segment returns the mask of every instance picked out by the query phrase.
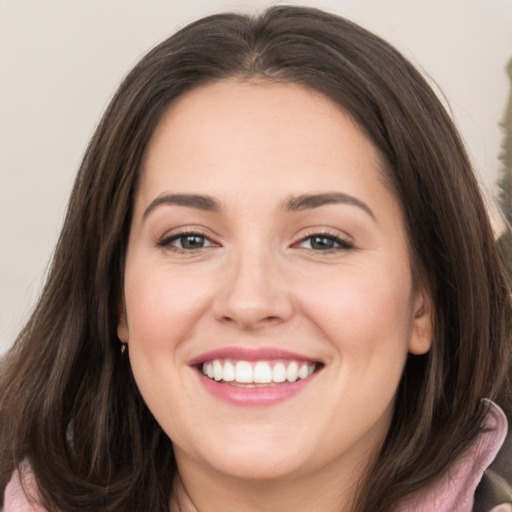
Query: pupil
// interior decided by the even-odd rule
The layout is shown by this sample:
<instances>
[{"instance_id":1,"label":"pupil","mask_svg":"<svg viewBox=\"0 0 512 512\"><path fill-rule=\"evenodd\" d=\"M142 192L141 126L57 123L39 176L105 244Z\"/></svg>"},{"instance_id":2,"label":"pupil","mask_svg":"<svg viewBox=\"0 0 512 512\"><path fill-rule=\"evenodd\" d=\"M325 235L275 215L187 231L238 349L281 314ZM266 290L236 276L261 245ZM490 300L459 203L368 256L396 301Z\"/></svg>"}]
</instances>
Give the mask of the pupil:
<instances>
[{"instance_id":1,"label":"pupil","mask_svg":"<svg viewBox=\"0 0 512 512\"><path fill-rule=\"evenodd\" d=\"M317 249L324 250L333 248L334 244L334 241L326 237L316 236L311 241L311 245L313 249Z\"/></svg>"},{"instance_id":2,"label":"pupil","mask_svg":"<svg viewBox=\"0 0 512 512\"><path fill-rule=\"evenodd\" d=\"M197 235L187 235L181 238L182 247L186 249L194 249L203 247L204 243L204 241L202 237Z\"/></svg>"}]
</instances>

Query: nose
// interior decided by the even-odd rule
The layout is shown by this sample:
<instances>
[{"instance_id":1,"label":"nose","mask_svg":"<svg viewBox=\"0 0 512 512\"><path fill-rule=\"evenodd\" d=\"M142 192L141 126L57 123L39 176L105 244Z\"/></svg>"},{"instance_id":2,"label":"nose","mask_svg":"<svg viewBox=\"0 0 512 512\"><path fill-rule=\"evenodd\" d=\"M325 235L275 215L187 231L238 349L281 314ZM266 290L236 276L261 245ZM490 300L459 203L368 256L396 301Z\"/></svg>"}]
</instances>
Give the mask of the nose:
<instances>
[{"instance_id":1,"label":"nose","mask_svg":"<svg viewBox=\"0 0 512 512\"><path fill-rule=\"evenodd\" d=\"M294 305L290 290L276 260L277 258L263 252L257 252L251 251L231 262L215 300L213 308L216 319L224 323L235 325L239 328L247 331L258 330L271 325L278 325L289 320L294 315Z\"/></svg>"}]
</instances>

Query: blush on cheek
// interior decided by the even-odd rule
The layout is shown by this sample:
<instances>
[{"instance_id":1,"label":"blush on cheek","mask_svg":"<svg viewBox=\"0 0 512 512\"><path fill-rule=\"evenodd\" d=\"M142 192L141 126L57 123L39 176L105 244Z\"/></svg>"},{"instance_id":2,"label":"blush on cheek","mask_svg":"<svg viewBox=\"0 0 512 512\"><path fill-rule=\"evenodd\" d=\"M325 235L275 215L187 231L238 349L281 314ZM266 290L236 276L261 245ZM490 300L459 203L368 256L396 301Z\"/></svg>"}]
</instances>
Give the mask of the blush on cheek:
<instances>
[{"instance_id":1,"label":"blush on cheek","mask_svg":"<svg viewBox=\"0 0 512 512\"><path fill-rule=\"evenodd\" d=\"M190 329L194 324L190 321L195 317L199 317L205 306L204 288L195 280L180 278L179 272L167 273L162 276L160 272L154 272L155 276L145 272L142 278L131 281L127 277L126 295L131 297L128 313L129 324L132 329L136 327L144 331L139 334L156 341L169 339L169 329L172 325L173 337L183 329Z\"/></svg>"},{"instance_id":2,"label":"blush on cheek","mask_svg":"<svg viewBox=\"0 0 512 512\"><path fill-rule=\"evenodd\" d=\"M369 279L364 282L360 281L353 286L348 283L336 287L332 294L325 293L324 300L309 304L310 310L313 306L315 310L314 316L323 318L322 327L328 338L342 340L340 351L351 349L360 352L365 344L365 350L382 349L388 345L391 349L398 344L400 351L406 350L411 322L411 305L408 295L397 293L397 287ZM381 287L372 285L372 281ZM344 288L344 292L339 291Z\"/></svg>"}]
</instances>

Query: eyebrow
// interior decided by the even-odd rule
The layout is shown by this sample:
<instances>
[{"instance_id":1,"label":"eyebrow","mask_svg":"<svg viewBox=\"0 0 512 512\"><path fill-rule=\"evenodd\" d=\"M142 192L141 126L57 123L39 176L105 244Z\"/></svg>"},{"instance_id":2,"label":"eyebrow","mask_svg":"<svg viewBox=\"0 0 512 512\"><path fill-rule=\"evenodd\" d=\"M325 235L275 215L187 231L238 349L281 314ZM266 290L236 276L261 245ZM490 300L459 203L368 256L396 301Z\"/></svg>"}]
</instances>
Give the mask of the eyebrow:
<instances>
[{"instance_id":1,"label":"eyebrow","mask_svg":"<svg viewBox=\"0 0 512 512\"><path fill-rule=\"evenodd\" d=\"M209 196L193 194L165 194L159 196L153 200L145 210L142 217L143 220L154 210L161 205L175 205L188 207L206 211L217 212L221 211L221 206L217 200Z\"/></svg>"},{"instance_id":2,"label":"eyebrow","mask_svg":"<svg viewBox=\"0 0 512 512\"><path fill-rule=\"evenodd\" d=\"M327 205L334 204L344 204L359 207L376 221L375 215L368 205L359 199L346 193L336 192L329 192L331 193L307 194L290 197L284 204L284 211L291 212L317 208ZM163 194L154 199L146 209L143 214L142 218L144 221L151 212L161 205L175 205L188 207L211 212L220 212L222 209L221 205L215 198L206 195L192 194Z\"/></svg>"},{"instance_id":3,"label":"eyebrow","mask_svg":"<svg viewBox=\"0 0 512 512\"><path fill-rule=\"evenodd\" d=\"M369 206L358 198L345 193L335 192L330 193L308 194L292 197L286 201L284 207L285 211L298 211L316 208L332 204L344 204L359 207L375 220L376 220L375 215Z\"/></svg>"}]
</instances>

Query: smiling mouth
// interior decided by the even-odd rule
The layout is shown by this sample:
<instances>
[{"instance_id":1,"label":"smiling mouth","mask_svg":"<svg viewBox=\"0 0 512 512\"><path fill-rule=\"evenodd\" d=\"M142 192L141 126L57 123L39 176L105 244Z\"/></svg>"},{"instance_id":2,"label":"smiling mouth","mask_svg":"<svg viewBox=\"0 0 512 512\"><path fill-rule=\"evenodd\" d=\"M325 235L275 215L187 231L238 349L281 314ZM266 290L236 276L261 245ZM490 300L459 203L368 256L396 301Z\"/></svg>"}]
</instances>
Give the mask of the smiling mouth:
<instances>
[{"instance_id":1,"label":"smiling mouth","mask_svg":"<svg viewBox=\"0 0 512 512\"><path fill-rule=\"evenodd\" d=\"M239 387L266 387L275 386L285 383L291 383L301 380L306 379L319 369L321 365L313 362L290 360L252 361L224 359L215 359L210 361L206 361L199 365L199 369L201 373L213 381Z\"/></svg>"}]
</instances>

